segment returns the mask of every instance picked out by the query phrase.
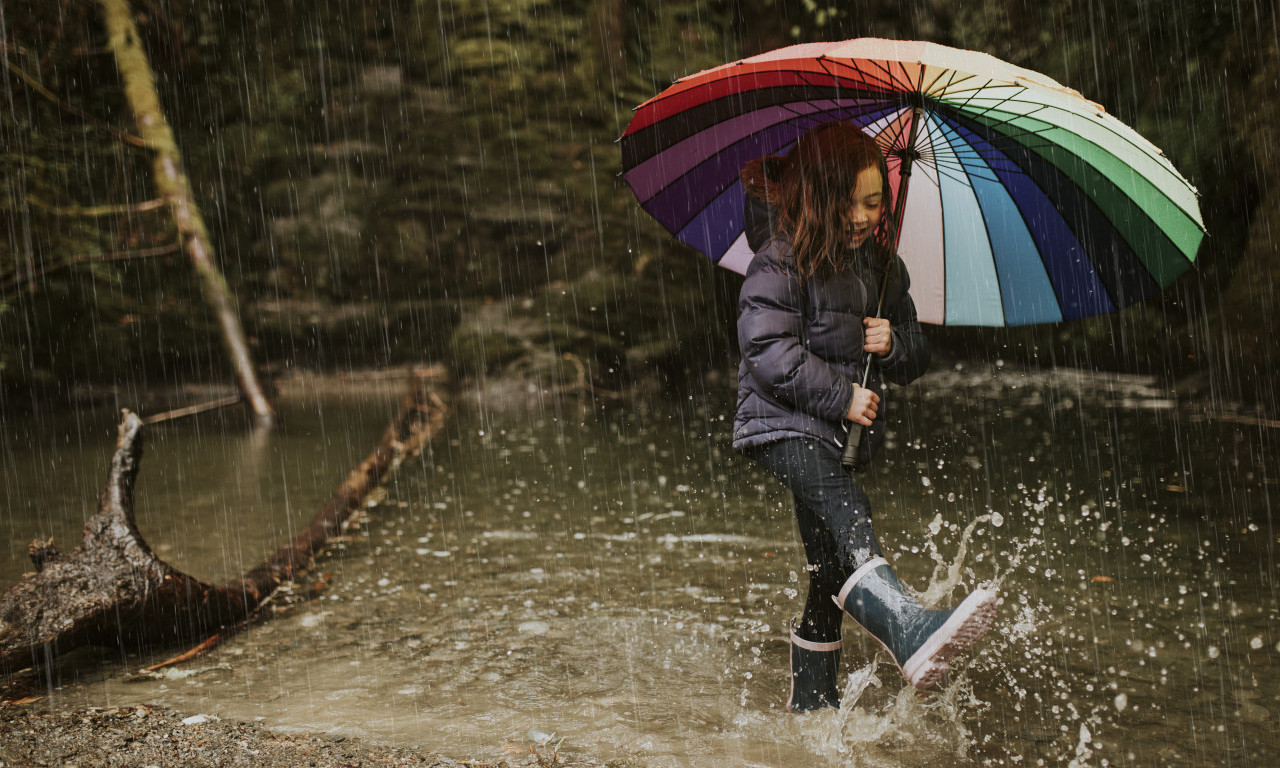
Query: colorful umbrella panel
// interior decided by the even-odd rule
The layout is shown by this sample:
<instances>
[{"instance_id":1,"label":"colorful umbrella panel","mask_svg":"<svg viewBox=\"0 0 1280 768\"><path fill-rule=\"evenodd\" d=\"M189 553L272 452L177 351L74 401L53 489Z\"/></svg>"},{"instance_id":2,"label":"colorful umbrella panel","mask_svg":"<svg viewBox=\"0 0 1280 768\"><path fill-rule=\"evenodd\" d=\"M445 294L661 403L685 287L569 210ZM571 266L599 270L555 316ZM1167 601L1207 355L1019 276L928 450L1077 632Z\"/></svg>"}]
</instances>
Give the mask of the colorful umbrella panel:
<instances>
[{"instance_id":1,"label":"colorful umbrella panel","mask_svg":"<svg viewBox=\"0 0 1280 768\"><path fill-rule=\"evenodd\" d=\"M1193 263L1204 233L1196 192L1155 146L1093 103L1047 77L982 54L925 43L862 39L847 42L798 45L689 76L640 107L621 141L625 177L645 209L677 237L727 268L744 273L753 255L743 237L741 167L758 156L786 152L808 128L833 120L851 121L877 140L889 161L891 187L900 190L903 157L913 160L898 249L912 276L912 294L922 321L940 324L1000 326L1071 320L1124 307L1158 292ZM915 147L906 146L916 118Z\"/></svg>"}]
</instances>

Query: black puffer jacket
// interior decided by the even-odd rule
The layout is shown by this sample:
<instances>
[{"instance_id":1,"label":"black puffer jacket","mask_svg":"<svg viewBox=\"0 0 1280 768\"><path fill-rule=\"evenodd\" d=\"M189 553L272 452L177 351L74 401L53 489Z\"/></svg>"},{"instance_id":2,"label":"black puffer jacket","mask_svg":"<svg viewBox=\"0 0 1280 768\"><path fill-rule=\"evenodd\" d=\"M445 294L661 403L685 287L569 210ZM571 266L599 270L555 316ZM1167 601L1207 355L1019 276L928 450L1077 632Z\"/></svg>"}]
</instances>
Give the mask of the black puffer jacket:
<instances>
[{"instance_id":1,"label":"black puffer jacket","mask_svg":"<svg viewBox=\"0 0 1280 768\"><path fill-rule=\"evenodd\" d=\"M855 381L860 384L867 355L863 350L863 317L874 316L884 271L850 252L852 265L834 276L809 278L802 287L794 271L787 268L791 248L785 235L774 231L766 205L748 197L746 220L747 239L755 254L741 289L737 327L741 354L733 446L738 450L793 436L812 436L838 451L843 447L847 426L844 417L851 402ZM931 349L919 326L913 302L908 294L909 278L902 260L894 257L882 315L890 320L894 338L891 354L876 361L867 384L882 397L878 414L862 443L863 457L868 461L882 443L887 406L882 378L896 384L907 384L926 372Z\"/></svg>"}]
</instances>

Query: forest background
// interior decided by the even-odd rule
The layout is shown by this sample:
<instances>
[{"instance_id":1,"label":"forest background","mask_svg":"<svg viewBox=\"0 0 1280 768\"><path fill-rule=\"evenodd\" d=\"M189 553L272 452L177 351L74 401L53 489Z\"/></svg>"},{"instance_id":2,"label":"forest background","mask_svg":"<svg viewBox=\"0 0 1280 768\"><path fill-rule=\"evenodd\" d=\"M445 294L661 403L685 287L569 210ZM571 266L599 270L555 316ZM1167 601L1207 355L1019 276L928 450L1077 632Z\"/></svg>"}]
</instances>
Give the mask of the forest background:
<instances>
[{"instance_id":1,"label":"forest background","mask_svg":"<svg viewBox=\"0 0 1280 768\"><path fill-rule=\"evenodd\" d=\"M1111 316L1048 327L928 330L941 357L1111 369L1150 374L1189 396L1251 401L1272 414L1279 409L1269 373L1280 363L1280 151L1280 49L1274 5L1250 0L1189 4L1161 0L1010 0L825 3L758 0L390 0L383 2L133 0L139 28L219 261L236 296L255 358L269 375L295 368L334 370L442 360L464 376L621 390L638 383L665 393L735 365L733 317L738 280L676 241L645 216L620 177L617 140L635 107L682 75L795 42L870 36L917 39L980 50L1050 75L1098 102L1159 146L1200 191L1208 236L1195 266L1158 299ZM150 150L140 147L96 3L82 0L37 3L0 0L0 38L4 59L0 120L0 407L121 388L232 380L215 324L152 181Z\"/></svg>"}]
</instances>

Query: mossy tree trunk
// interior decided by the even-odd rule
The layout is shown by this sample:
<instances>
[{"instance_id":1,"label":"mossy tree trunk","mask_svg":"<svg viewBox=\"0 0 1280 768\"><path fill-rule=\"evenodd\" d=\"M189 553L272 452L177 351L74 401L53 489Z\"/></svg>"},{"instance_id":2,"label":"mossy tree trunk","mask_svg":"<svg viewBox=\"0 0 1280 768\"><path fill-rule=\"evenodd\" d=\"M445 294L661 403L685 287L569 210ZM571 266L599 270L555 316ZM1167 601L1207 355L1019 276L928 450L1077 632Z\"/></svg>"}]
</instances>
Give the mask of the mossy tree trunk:
<instances>
[{"instance_id":1,"label":"mossy tree trunk","mask_svg":"<svg viewBox=\"0 0 1280 768\"><path fill-rule=\"evenodd\" d=\"M171 209L183 248L200 279L203 294L218 323L223 344L236 376L241 393L259 424L268 425L274 421L274 410L259 380L232 293L216 261L212 244L183 166L181 154L160 103L153 74L139 35L128 0L99 0L111 50L115 57L127 100L134 115L143 141L154 153L154 177L158 191Z\"/></svg>"}]
</instances>

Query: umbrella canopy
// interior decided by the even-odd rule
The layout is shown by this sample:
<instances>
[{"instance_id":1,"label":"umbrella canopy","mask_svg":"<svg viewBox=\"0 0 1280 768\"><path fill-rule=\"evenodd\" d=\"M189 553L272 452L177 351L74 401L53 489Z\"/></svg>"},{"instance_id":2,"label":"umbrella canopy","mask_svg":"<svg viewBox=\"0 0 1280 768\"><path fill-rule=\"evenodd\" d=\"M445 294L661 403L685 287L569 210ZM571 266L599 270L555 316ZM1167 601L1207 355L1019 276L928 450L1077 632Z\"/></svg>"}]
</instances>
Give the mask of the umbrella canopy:
<instances>
[{"instance_id":1,"label":"umbrella canopy","mask_svg":"<svg viewBox=\"0 0 1280 768\"><path fill-rule=\"evenodd\" d=\"M1070 320L1124 307L1158 292L1192 264L1205 232L1195 191L1155 146L1094 103L1048 77L983 54L922 42L859 39L843 42L796 45L685 77L639 108L621 140L624 175L644 208L674 235L728 269L744 273L753 255L743 235L743 187L738 174L748 161L767 154L786 153L802 133L820 123L845 119L874 137L886 156L896 200L902 197L905 163L910 169L897 247L912 276L912 294L921 320L937 324L1001 326Z\"/></svg>"}]
</instances>

